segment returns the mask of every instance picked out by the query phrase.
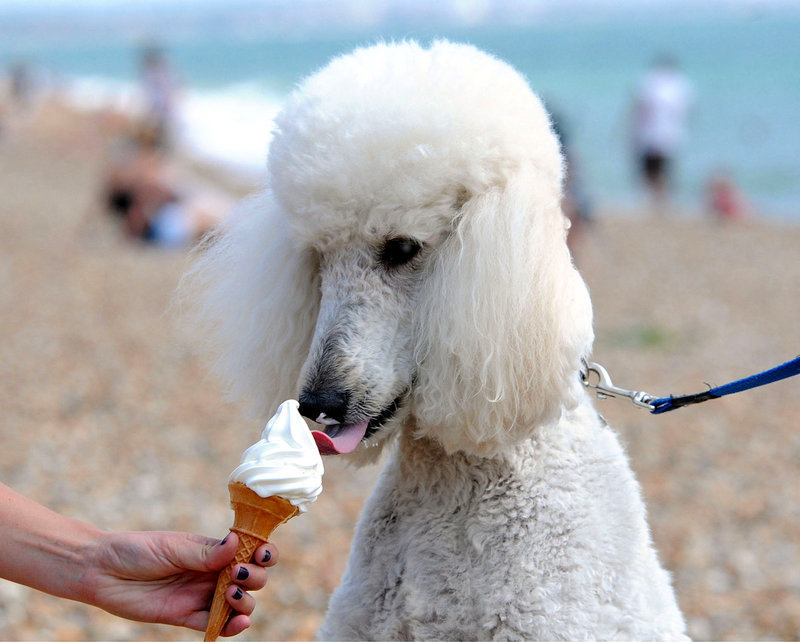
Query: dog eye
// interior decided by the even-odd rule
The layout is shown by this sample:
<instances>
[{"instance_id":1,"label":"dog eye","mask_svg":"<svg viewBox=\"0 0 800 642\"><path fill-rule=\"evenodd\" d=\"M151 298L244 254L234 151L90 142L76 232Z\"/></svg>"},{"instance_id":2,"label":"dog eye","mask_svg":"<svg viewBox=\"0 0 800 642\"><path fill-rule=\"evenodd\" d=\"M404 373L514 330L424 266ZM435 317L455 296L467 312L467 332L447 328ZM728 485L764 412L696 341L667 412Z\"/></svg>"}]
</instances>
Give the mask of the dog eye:
<instances>
[{"instance_id":1,"label":"dog eye","mask_svg":"<svg viewBox=\"0 0 800 642\"><path fill-rule=\"evenodd\" d=\"M398 267L408 263L422 250L422 245L414 239L403 237L387 239L380 252L380 260L383 265L388 268Z\"/></svg>"}]
</instances>

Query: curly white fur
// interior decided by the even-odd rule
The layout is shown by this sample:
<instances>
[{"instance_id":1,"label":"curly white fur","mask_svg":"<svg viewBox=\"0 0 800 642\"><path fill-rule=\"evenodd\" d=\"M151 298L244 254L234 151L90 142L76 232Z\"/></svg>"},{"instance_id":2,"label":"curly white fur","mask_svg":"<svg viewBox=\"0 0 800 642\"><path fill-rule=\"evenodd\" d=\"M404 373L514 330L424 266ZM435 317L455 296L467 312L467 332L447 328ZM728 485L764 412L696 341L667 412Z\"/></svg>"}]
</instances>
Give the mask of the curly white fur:
<instances>
[{"instance_id":1,"label":"curly white fur","mask_svg":"<svg viewBox=\"0 0 800 642\"><path fill-rule=\"evenodd\" d=\"M440 42L426 49L412 43L377 45L337 59L299 86L278 118L269 157L270 190L247 203L202 253L193 276L205 290L203 316L223 351L217 367L235 395L249 399L256 414L267 416L286 397L338 391L343 424L369 420L372 429L352 457L364 463L393 440L391 458L362 515L345 578L334 596L320 635L327 639L683 639L685 627L669 582L652 546L639 489L616 437L597 414L578 381L579 362L592 348L591 307L586 288L571 262L565 242L566 222L560 211L562 168L560 150L543 107L522 78L507 65L471 47ZM420 250L398 264L386 258L386 247L400 239Z\"/></svg>"}]
</instances>

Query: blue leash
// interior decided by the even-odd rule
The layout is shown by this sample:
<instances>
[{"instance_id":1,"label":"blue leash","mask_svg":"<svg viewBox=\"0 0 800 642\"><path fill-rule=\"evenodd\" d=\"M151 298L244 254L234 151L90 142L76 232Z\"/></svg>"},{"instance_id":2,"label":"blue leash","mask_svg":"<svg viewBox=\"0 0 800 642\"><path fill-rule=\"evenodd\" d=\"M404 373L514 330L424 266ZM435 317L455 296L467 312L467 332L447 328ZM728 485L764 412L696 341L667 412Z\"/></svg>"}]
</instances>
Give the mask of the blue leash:
<instances>
[{"instance_id":1,"label":"blue leash","mask_svg":"<svg viewBox=\"0 0 800 642\"><path fill-rule=\"evenodd\" d=\"M675 397L671 396L654 399L650 402L653 408L651 414L661 414L685 406L703 402L765 385L800 374L800 355L794 359L766 371L699 393Z\"/></svg>"},{"instance_id":2,"label":"blue leash","mask_svg":"<svg viewBox=\"0 0 800 642\"><path fill-rule=\"evenodd\" d=\"M687 395L656 398L644 392L627 390L614 385L607 371L598 364L584 361L580 376L583 385L596 391L598 398L615 397L627 398L639 407L647 408L653 414L660 414L686 406L704 402L765 385L800 374L800 355L784 364L754 375L698 393ZM591 381L593 375L597 376L597 384Z\"/></svg>"}]
</instances>

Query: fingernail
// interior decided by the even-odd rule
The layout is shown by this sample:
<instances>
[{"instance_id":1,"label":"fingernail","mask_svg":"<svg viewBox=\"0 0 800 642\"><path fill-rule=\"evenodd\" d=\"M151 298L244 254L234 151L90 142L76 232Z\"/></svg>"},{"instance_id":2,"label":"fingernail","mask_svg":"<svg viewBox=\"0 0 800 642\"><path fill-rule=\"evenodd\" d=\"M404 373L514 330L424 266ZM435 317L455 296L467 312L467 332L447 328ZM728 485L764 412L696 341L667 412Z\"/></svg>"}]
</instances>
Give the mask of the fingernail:
<instances>
[{"instance_id":1,"label":"fingernail","mask_svg":"<svg viewBox=\"0 0 800 642\"><path fill-rule=\"evenodd\" d=\"M227 541L229 537L230 534L229 534L225 536L219 543L220 546L224 545Z\"/></svg>"},{"instance_id":2,"label":"fingernail","mask_svg":"<svg viewBox=\"0 0 800 642\"><path fill-rule=\"evenodd\" d=\"M241 588L237 587L232 597L235 600L240 600L243 596L243 592Z\"/></svg>"},{"instance_id":3,"label":"fingernail","mask_svg":"<svg viewBox=\"0 0 800 642\"><path fill-rule=\"evenodd\" d=\"M270 561L272 556L270 551L266 550L262 560L262 563L266 563Z\"/></svg>"},{"instance_id":4,"label":"fingernail","mask_svg":"<svg viewBox=\"0 0 800 642\"><path fill-rule=\"evenodd\" d=\"M249 573L248 569L244 567L240 567L237 573L236 578L238 580L245 580L249 577Z\"/></svg>"}]
</instances>

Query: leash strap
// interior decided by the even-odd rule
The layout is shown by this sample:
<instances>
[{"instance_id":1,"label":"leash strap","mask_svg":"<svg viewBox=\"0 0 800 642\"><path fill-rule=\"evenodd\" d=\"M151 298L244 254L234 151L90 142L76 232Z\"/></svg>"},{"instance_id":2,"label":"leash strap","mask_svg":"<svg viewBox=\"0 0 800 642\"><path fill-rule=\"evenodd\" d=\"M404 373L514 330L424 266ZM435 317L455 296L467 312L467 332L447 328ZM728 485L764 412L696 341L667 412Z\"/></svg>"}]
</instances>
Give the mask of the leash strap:
<instances>
[{"instance_id":1,"label":"leash strap","mask_svg":"<svg viewBox=\"0 0 800 642\"><path fill-rule=\"evenodd\" d=\"M798 357L778 366L760 373L699 393L680 396L669 396L650 400L651 414L661 414L678 408L703 402L765 385L800 374L800 355Z\"/></svg>"},{"instance_id":2,"label":"leash strap","mask_svg":"<svg viewBox=\"0 0 800 642\"><path fill-rule=\"evenodd\" d=\"M615 397L628 399L637 406L648 409L652 414L660 414L686 406L704 402L765 385L800 374L800 356L783 364L755 375L695 394L656 398L643 391L633 391L614 385L607 371L600 364L584 361L580 374L580 379L584 386L594 390L599 398Z\"/></svg>"}]
</instances>

